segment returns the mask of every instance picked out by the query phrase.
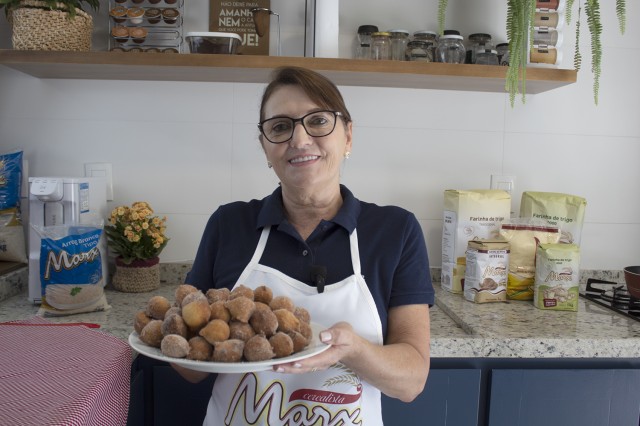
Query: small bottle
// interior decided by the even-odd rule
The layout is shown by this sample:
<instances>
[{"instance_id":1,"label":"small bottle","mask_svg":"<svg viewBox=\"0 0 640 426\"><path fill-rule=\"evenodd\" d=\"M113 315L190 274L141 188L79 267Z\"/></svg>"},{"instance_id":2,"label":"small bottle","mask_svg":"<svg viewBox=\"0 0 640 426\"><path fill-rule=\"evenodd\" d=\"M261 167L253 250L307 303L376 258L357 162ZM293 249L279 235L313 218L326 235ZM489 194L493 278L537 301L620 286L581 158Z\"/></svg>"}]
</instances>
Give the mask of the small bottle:
<instances>
[{"instance_id":1,"label":"small bottle","mask_svg":"<svg viewBox=\"0 0 640 426\"><path fill-rule=\"evenodd\" d=\"M378 27L374 25L361 25L358 29L358 45L356 49L356 59L370 59L371 55L371 34L378 31Z\"/></svg>"},{"instance_id":2,"label":"small bottle","mask_svg":"<svg viewBox=\"0 0 640 426\"><path fill-rule=\"evenodd\" d=\"M376 60L390 60L390 34L387 32L375 32L370 36L372 37L371 46L371 59Z\"/></svg>"},{"instance_id":3,"label":"small bottle","mask_svg":"<svg viewBox=\"0 0 640 426\"><path fill-rule=\"evenodd\" d=\"M496 46L496 48L499 64L500 65L505 66L509 66L509 43L501 43Z\"/></svg>"},{"instance_id":4,"label":"small bottle","mask_svg":"<svg viewBox=\"0 0 640 426\"><path fill-rule=\"evenodd\" d=\"M559 32L556 28L542 27L534 27L533 36L533 45L541 45L554 46L559 47L562 43L563 39L562 32Z\"/></svg>"},{"instance_id":5,"label":"small bottle","mask_svg":"<svg viewBox=\"0 0 640 426\"><path fill-rule=\"evenodd\" d=\"M438 36L436 32L427 30L421 30L413 33L413 40L425 41L429 44L429 48L431 52L431 62L436 61L436 51L438 43Z\"/></svg>"},{"instance_id":6,"label":"small bottle","mask_svg":"<svg viewBox=\"0 0 640 426\"><path fill-rule=\"evenodd\" d=\"M445 30L444 34L439 39L437 50L437 56L438 62L447 63L464 64L466 57L466 50L463 42L463 38L458 31L452 30Z\"/></svg>"},{"instance_id":7,"label":"small bottle","mask_svg":"<svg viewBox=\"0 0 640 426\"><path fill-rule=\"evenodd\" d=\"M405 60L405 53L407 45L409 41L409 32L406 30L398 29L388 30L388 32L390 35L390 44L391 60L398 60L402 61Z\"/></svg>"},{"instance_id":8,"label":"small bottle","mask_svg":"<svg viewBox=\"0 0 640 426\"><path fill-rule=\"evenodd\" d=\"M433 62L433 52L430 44L423 40L412 40L407 44L406 55L407 60L410 61Z\"/></svg>"},{"instance_id":9,"label":"small bottle","mask_svg":"<svg viewBox=\"0 0 640 426\"><path fill-rule=\"evenodd\" d=\"M475 64L480 65L499 65L497 50L493 49L481 49L476 50L475 56L475 60L476 60Z\"/></svg>"},{"instance_id":10,"label":"small bottle","mask_svg":"<svg viewBox=\"0 0 640 426\"><path fill-rule=\"evenodd\" d=\"M476 63L476 59L475 55L478 50L483 49L493 49L492 38L490 34L484 33L475 33L468 36L469 47L467 50L466 63L474 64Z\"/></svg>"}]
</instances>

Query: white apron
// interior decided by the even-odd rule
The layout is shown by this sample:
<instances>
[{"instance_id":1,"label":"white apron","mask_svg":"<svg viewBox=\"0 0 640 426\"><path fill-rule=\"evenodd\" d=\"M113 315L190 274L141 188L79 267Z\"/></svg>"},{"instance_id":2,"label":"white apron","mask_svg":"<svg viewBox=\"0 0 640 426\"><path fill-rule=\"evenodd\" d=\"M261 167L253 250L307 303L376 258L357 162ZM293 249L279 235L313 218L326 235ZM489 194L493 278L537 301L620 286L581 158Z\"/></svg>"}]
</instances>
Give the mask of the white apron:
<instances>
[{"instance_id":1,"label":"white apron","mask_svg":"<svg viewBox=\"0 0 640 426\"><path fill-rule=\"evenodd\" d=\"M278 426L309 425L318 426L341 425L356 425L375 426L382 425L380 391L362 380L351 370L340 364L325 371L305 374L287 374L268 371L243 374L219 374L215 383L204 423L209 426L230 425L263 425ZM254 289L262 285L270 286L274 295L290 297L296 305L309 310L312 322L328 327L340 321L347 321L352 325L356 333L373 343L382 345L383 341L381 323L375 303L361 273L357 234L355 229L350 237L351 254L354 274L340 282L325 286L324 292L319 294L316 288L291 278L279 271L259 264L271 228L265 227L253 257L241 275L236 286L241 284Z\"/></svg>"}]
</instances>

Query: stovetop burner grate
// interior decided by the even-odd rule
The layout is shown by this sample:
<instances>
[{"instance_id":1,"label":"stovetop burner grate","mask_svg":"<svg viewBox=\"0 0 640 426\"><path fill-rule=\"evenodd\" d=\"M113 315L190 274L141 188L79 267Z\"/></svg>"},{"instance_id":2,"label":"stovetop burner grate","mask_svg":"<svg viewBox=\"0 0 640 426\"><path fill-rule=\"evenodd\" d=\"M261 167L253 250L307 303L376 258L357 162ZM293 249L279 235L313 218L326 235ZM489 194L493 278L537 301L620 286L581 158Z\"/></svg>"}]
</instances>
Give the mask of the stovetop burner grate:
<instances>
[{"instance_id":1,"label":"stovetop burner grate","mask_svg":"<svg viewBox=\"0 0 640 426\"><path fill-rule=\"evenodd\" d=\"M597 304L605 307L640 322L640 299L633 298L628 292L625 284L621 284L614 282L595 279L588 279L586 285L585 292L579 295Z\"/></svg>"}]
</instances>

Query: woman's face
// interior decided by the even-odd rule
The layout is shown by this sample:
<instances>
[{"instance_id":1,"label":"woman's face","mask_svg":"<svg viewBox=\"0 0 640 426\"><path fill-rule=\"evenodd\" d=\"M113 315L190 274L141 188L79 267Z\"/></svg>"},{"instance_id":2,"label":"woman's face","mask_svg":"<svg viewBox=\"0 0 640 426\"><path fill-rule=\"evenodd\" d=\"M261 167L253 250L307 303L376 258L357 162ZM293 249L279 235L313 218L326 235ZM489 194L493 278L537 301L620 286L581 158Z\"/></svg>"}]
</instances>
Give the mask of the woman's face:
<instances>
[{"instance_id":1,"label":"woman's face","mask_svg":"<svg viewBox=\"0 0 640 426\"><path fill-rule=\"evenodd\" d=\"M315 137L309 136L300 122L296 122L292 138L287 142L276 144L271 143L262 136L261 140L267 159L272 165L284 188L295 188L307 190L325 189L332 185L339 186L340 168L346 152L351 151L352 135L352 127L351 123L344 124L342 119L337 116L335 128L331 134L321 137ZM310 100L303 90L296 86L284 86L274 91L264 107L264 119L282 116L297 119L313 111L323 109Z\"/></svg>"}]
</instances>

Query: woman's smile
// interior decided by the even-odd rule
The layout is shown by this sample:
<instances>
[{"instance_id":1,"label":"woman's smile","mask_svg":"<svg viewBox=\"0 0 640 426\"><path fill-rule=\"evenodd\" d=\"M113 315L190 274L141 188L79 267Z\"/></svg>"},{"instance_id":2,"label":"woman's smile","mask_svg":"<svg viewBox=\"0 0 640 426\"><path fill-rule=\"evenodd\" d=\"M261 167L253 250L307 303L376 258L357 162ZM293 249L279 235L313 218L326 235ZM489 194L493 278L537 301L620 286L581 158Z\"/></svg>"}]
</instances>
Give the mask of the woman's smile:
<instances>
[{"instance_id":1,"label":"woman's smile","mask_svg":"<svg viewBox=\"0 0 640 426\"><path fill-rule=\"evenodd\" d=\"M303 156L298 156L293 158L288 161L292 165L302 165L310 163L320 159L322 157L315 155L307 155Z\"/></svg>"}]
</instances>

